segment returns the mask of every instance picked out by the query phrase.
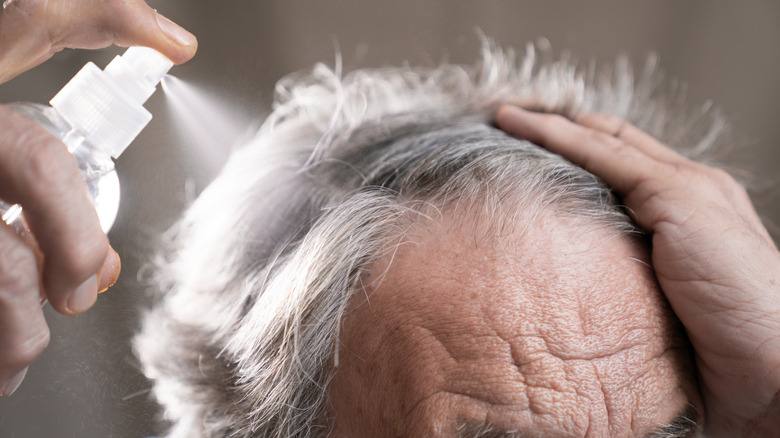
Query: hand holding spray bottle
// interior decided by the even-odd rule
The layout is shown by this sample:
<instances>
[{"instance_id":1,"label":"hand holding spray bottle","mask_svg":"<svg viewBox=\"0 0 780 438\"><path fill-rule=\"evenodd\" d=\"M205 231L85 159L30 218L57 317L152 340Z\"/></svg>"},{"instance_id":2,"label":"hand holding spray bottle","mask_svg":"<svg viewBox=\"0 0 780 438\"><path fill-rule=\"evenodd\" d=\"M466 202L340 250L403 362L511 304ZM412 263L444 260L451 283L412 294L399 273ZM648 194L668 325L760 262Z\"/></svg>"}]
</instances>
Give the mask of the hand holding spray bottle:
<instances>
[{"instance_id":1,"label":"hand holding spray bottle","mask_svg":"<svg viewBox=\"0 0 780 438\"><path fill-rule=\"evenodd\" d=\"M50 100L51 106L27 103L10 105L17 111L36 121L61 140L75 157L95 205L103 230L107 233L113 224L118 211L120 194L119 183L112 158L118 158L132 141L153 117L143 106L173 64L167 57L152 49L141 47L131 47L122 56L118 56L102 71L93 63L88 63ZM23 226L22 208L18 205L10 206L0 201L0 212L4 221L20 231Z\"/></svg>"},{"instance_id":2,"label":"hand holding spray bottle","mask_svg":"<svg viewBox=\"0 0 780 438\"><path fill-rule=\"evenodd\" d=\"M49 339L49 328L38 303L39 291L43 289L57 312L67 315L79 314L93 306L96 290L108 288L117 278L120 260L98 228L98 216L89 211L85 185L91 188L104 230L109 229L116 213L119 192L111 158L118 156L150 117L140 106L172 63L158 54L144 54L148 50L132 48L103 72L89 65L52 102L52 108L39 105L0 105L0 191L7 202L25 205L24 217L19 206L0 204L0 216L13 224L11 228L0 222L0 368L0 399L14 393L24 379L28 367L45 348ZM89 0L50 0L46 2L5 0L0 7L3 31L0 35L0 84L43 62L58 50L107 47L111 44L153 47L176 63L183 63L192 58L197 49L197 40L192 34L154 10L143 0L129 0L118 2L96 2ZM33 125L35 121L62 139L68 148L62 146ZM75 180L75 169L80 167L87 180L87 185ZM75 160L63 155L67 149L74 153ZM14 227L19 235L13 236Z\"/></svg>"}]
</instances>

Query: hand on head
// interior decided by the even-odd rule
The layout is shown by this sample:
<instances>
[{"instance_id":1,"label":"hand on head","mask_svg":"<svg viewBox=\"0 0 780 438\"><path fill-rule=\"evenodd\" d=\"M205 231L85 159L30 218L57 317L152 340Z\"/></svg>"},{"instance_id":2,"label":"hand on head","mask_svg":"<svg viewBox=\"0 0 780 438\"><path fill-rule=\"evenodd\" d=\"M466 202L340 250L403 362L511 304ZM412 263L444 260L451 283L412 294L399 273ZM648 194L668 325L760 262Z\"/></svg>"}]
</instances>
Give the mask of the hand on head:
<instances>
[{"instance_id":1,"label":"hand on head","mask_svg":"<svg viewBox=\"0 0 780 438\"><path fill-rule=\"evenodd\" d=\"M774 436L780 428L780 253L758 217L744 189L725 172L688 160L628 123L613 117L597 114L583 115L572 121L558 115L535 113L511 106L503 106L497 114L497 125L511 134L528 139L566 157L599 176L619 193L638 224L652 236L652 263L658 282L677 316L684 325L694 350L704 404L706 436Z\"/></svg>"},{"instance_id":2,"label":"hand on head","mask_svg":"<svg viewBox=\"0 0 780 438\"><path fill-rule=\"evenodd\" d=\"M79 314L92 306L99 290L104 290L114 283L119 273L119 257L111 248L87 194L86 186L68 149L38 124L9 108L0 105L0 199L10 204L17 203L23 206L29 233L21 236L0 221L0 397L10 395L21 382L29 365L48 344L49 333L40 304L41 295L47 298L58 312L68 315ZM0 83L41 63L63 48L98 48L112 45L152 47L179 64L189 60L197 48L195 37L157 13L143 1L51 0L6 0L0 15Z\"/></svg>"}]
</instances>

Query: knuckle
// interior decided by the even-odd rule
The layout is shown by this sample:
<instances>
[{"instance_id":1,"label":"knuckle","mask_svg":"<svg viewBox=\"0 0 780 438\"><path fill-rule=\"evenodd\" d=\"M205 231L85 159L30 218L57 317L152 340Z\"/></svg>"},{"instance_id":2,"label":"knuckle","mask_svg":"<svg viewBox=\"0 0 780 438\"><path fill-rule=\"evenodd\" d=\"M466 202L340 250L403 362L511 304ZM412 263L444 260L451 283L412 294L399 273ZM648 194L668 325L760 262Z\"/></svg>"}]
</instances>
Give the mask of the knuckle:
<instances>
[{"instance_id":1,"label":"knuckle","mask_svg":"<svg viewBox=\"0 0 780 438\"><path fill-rule=\"evenodd\" d=\"M611 114L599 113L594 115L599 118L600 118L605 122L609 124L614 126L618 126L626 123L624 119L623 119Z\"/></svg>"},{"instance_id":2,"label":"knuckle","mask_svg":"<svg viewBox=\"0 0 780 438\"><path fill-rule=\"evenodd\" d=\"M627 126L629 124L623 119L618 117L611 114L597 114L595 118L599 120L601 125L612 135L617 135L621 129Z\"/></svg>"},{"instance_id":3,"label":"knuckle","mask_svg":"<svg viewBox=\"0 0 780 438\"><path fill-rule=\"evenodd\" d=\"M127 0L104 0L104 7L106 12L102 17L107 31L112 34L125 25L125 21L121 18L131 15L138 16L139 9L147 9L152 10L143 2L139 2Z\"/></svg>"},{"instance_id":4,"label":"knuckle","mask_svg":"<svg viewBox=\"0 0 780 438\"><path fill-rule=\"evenodd\" d=\"M744 202L751 203L750 199L750 195L747 188L742 185L738 183L732 187L731 192L732 195L736 200Z\"/></svg>"},{"instance_id":5,"label":"knuckle","mask_svg":"<svg viewBox=\"0 0 780 438\"><path fill-rule=\"evenodd\" d=\"M752 205L750 198L750 195L747 188L733 177L729 175L727 180L722 181L723 188L726 192L729 198L743 205Z\"/></svg>"},{"instance_id":6,"label":"knuckle","mask_svg":"<svg viewBox=\"0 0 780 438\"><path fill-rule=\"evenodd\" d=\"M650 199L653 197L658 195L659 191L657 180L657 176L662 173L664 169L648 167L641 169L637 169L633 183L629 190L643 193L643 197Z\"/></svg>"},{"instance_id":7,"label":"knuckle","mask_svg":"<svg viewBox=\"0 0 780 438\"><path fill-rule=\"evenodd\" d=\"M703 184L707 184L712 188L730 195L747 197L747 190L736 178L724 169L709 166L699 163L694 163L694 170L698 175Z\"/></svg>"},{"instance_id":8,"label":"knuckle","mask_svg":"<svg viewBox=\"0 0 780 438\"><path fill-rule=\"evenodd\" d=\"M592 143L602 145L607 147L615 154L621 158L626 159L635 157L638 151L633 147L624 141L605 132L597 130L589 130L588 135L589 139Z\"/></svg>"},{"instance_id":9,"label":"knuckle","mask_svg":"<svg viewBox=\"0 0 780 438\"><path fill-rule=\"evenodd\" d=\"M31 146L28 155L25 160L24 174L29 183L29 187L39 196L61 195L62 193L72 189L73 183L79 176L75 160L63 144L53 138L47 138L41 135L29 139Z\"/></svg>"},{"instance_id":10,"label":"knuckle","mask_svg":"<svg viewBox=\"0 0 780 438\"><path fill-rule=\"evenodd\" d=\"M727 187L734 189L742 189L743 187L731 174L726 171L722 169L709 167L708 168L712 178L721 185Z\"/></svg>"},{"instance_id":11,"label":"knuckle","mask_svg":"<svg viewBox=\"0 0 780 438\"><path fill-rule=\"evenodd\" d=\"M37 327L31 331L31 335L27 337L18 339L13 339L7 347L4 357L4 365L16 367L23 367L28 365L38 358L46 348L50 341L50 330L45 323L41 327Z\"/></svg>"},{"instance_id":12,"label":"knuckle","mask_svg":"<svg viewBox=\"0 0 780 438\"><path fill-rule=\"evenodd\" d=\"M34 254L31 249L19 242L4 242L0 247L0 281L4 286L3 290L8 290L17 291L21 289L37 288L39 275L37 267L37 261ZM19 294L13 293L10 298L4 294L0 297L3 301L7 301Z\"/></svg>"},{"instance_id":13,"label":"knuckle","mask_svg":"<svg viewBox=\"0 0 780 438\"><path fill-rule=\"evenodd\" d=\"M629 121L624 119L616 118L616 120L619 120L622 125L624 129L629 128L633 130L645 132L645 131L639 128L633 123Z\"/></svg>"},{"instance_id":14,"label":"knuckle","mask_svg":"<svg viewBox=\"0 0 780 438\"><path fill-rule=\"evenodd\" d=\"M591 139L596 142L605 144L616 148L623 146L623 142L611 135L599 130L594 130L590 129L592 130L588 130L588 134Z\"/></svg>"},{"instance_id":15,"label":"knuckle","mask_svg":"<svg viewBox=\"0 0 780 438\"><path fill-rule=\"evenodd\" d=\"M86 277L96 272L100 267L106 256L109 246L106 236L100 232L86 232L72 245L67 245L67 254L62 261L64 269L75 277L81 278Z\"/></svg>"}]
</instances>

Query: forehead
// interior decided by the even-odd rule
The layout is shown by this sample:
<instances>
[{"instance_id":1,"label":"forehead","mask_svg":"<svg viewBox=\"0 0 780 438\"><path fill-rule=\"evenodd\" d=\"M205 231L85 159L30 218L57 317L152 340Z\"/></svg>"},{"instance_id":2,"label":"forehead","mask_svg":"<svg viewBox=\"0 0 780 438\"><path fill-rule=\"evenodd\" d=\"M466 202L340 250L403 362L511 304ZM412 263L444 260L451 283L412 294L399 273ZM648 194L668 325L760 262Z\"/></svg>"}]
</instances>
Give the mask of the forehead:
<instances>
[{"instance_id":1,"label":"forehead","mask_svg":"<svg viewBox=\"0 0 780 438\"><path fill-rule=\"evenodd\" d=\"M361 399L366 417L374 404L381 405L389 427L400 428L399 432L448 436L461 424L489 422L508 430L521 430L552 436L620 436L646 434L669 420L688 403L692 391L685 369L685 344L645 262L646 251L634 238L552 215L534 218L533 223L501 230L502 235L491 235L490 227L445 216L415 224L391 254L378 261L366 281L365 293L355 297L342 329L342 359L333 384L336 395L351 391L353 400ZM364 382L361 390L347 388L370 375L375 382ZM360 377L345 378L360 370Z\"/></svg>"}]
</instances>

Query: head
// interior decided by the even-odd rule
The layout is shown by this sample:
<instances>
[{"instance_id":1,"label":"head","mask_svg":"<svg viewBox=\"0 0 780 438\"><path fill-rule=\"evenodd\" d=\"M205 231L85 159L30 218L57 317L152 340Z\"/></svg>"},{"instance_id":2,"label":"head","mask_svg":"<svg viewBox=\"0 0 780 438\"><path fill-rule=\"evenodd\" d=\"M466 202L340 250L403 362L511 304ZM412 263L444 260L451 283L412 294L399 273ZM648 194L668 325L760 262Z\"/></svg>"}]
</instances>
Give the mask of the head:
<instances>
[{"instance_id":1,"label":"head","mask_svg":"<svg viewBox=\"0 0 780 438\"><path fill-rule=\"evenodd\" d=\"M628 69L618 68L612 81L593 84L565 62L537 66L531 47L517 67L513 54L485 45L482 63L472 67L446 65L433 69L396 68L355 71L344 77L321 65L306 75L293 75L279 82L276 107L252 141L234 154L220 176L199 198L171 234L172 252L159 263L160 300L147 314L135 346L176 436L442 436L684 436L699 402L685 337L655 282L644 241L607 186L586 171L528 142L510 137L491 126L491 116L501 102L528 102L554 112L602 111L624 117L672 145L712 143L717 122L699 136L640 81L635 89Z\"/></svg>"}]
</instances>

